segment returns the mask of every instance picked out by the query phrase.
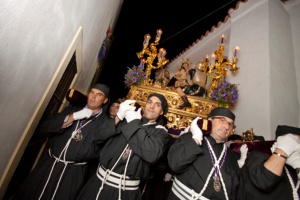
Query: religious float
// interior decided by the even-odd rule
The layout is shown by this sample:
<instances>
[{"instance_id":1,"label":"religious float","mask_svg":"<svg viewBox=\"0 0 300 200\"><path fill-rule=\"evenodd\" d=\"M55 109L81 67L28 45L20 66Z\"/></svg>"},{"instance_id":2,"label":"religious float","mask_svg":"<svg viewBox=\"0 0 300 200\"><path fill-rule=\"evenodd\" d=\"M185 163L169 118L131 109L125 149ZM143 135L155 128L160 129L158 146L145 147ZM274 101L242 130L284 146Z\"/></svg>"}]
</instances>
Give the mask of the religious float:
<instances>
[{"instance_id":1,"label":"religious float","mask_svg":"<svg viewBox=\"0 0 300 200\"><path fill-rule=\"evenodd\" d=\"M226 81L227 67L234 75L238 70L237 64L238 60L237 55L238 46L235 50L234 58L231 63L224 55L224 35L222 35L219 48L211 55L196 64L193 71L188 59L182 58L182 65L188 64L188 68L181 67L182 71L185 71L187 75L183 82L186 82L186 85L180 85L180 73L176 74L172 79L167 81L165 76L168 71L163 67L170 61L165 56L167 51L161 47L158 51L157 46L163 31L159 29L154 41L149 46L150 35L146 34L144 38L143 49L136 54L140 60L140 65L129 68L125 78L125 83L130 89L125 99L134 99L144 109L148 95L155 92L164 95L168 102L169 110L165 116L167 121L164 124L167 128L175 130L182 130L190 125L193 119L196 117L206 118L212 109L220 106L229 107L233 105L237 99L238 95L237 84L231 84ZM198 82L192 78L189 78L198 71L205 76L205 86L201 85L200 75L198 78ZM156 75L155 79L151 79L151 74L156 70ZM201 87L205 89L199 93ZM179 86L176 86L176 81L178 82ZM224 97L224 92L227 93Z\"/></svg>"}]
</instances>

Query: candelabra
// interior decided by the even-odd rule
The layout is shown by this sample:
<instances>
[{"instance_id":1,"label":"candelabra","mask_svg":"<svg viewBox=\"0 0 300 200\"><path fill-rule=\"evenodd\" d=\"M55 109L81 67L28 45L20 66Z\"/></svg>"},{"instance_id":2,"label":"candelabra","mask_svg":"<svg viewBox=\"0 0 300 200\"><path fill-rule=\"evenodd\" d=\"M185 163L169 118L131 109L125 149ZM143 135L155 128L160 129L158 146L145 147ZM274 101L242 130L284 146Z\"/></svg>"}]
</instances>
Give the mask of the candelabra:
<instances>
[{"instance_id":1,"label":"candelabra","mask_svg":"<svg viewBox=\"0 0 300 200\"><path fill-rule=\"evenodd\" d=\"M162 30L158 28L157 33L154 43L153 41L148 47L151 36L149 34L145 34L144 38L143 47L142 51L136 54L143 64L144 63L146 66L146 75L148 83L152 82L152 80L150 80L151 71L154 69L157 69L163 67L167 62L168 64L169 60L165 58L166 54L166 50L164 48L160 48L158 53L157 51L157 47L156 47L158 44L162 34ZM157 64L156 66L153 64L156 58L157 58Z\"/></svg>"},{"instance_id":2,"label":"candelabra","mask_svg":"<svg viewBox=\"0 0 300 200\"><path fill-rule=\"evenodd\" d=\"M237 45L234 50L232 62L229 61L227 57L224 56L224 35L222 35L221 40L220 46L211 56L211 60L207 54L206 58L202 61L202 69L209 74L209 75L212 79L212 83L208 91L207 90L209 98L211 95L212 90L217 87L218 83L222 81L222 78L226 78L227 72L228 71L225 67L230 67L230 71L234 74L238 71L239 67L237 67L237 64L238 60L237 55L239 48Z\"/></svg>"}]
</instances>

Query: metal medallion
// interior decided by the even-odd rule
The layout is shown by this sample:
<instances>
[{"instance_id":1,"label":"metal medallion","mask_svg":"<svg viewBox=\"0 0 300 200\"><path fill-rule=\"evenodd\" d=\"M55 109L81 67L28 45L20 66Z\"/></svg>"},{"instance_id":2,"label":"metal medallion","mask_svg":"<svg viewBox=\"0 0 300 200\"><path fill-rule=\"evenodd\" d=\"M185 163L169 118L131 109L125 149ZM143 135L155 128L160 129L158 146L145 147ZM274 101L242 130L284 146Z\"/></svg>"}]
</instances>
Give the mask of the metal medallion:
<instances>
[{"instance_id":1,"label":"metal medallion","mask_svg":"<svg viewBox=\"0 0 300 200\"><path fill-rule=\"evenodd\" d=\"M122 156L122 159L125 160L128 158L130 152L130 148L128 147L125 151Z\"/></svg>"},{"instance_id":2,"label":"metal medallion","mask_svg":"<svg viewBox=\"0 0 300 200\"><path fill-rule=\"evenodd\" d=\"M214 183L213 183L215 191L218 192L222 191L221 190L221 184L220 179L218 175L214 175L213 180L214 178Z\"/></svg>"},{"instance_id":3,"label":"metal medallion","mask_svg":"<svg viewBox=\"0 0 300 200\"><path fill-rule=\"evenodd\" d=\"M73 138L75 138L73 139L77 142L81 140L82 140L83 136L82 133L80 129L79 128L76 132L76 133Z\"/></svg>"}]
</instances>

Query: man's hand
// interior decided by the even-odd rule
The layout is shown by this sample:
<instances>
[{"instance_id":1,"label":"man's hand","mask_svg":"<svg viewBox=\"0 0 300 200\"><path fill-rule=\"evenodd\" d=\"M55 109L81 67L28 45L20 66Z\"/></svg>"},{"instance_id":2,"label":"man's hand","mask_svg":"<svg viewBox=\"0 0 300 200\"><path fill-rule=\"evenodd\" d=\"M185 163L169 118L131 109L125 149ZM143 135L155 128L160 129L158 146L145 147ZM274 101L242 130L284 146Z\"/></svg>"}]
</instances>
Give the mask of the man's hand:
<instances>
[{"instance_id":1,"label":"man's hand","mask_svg":"<svg viewBox=\"0 0 300 200\"><path fill-rule=\"evenodd\" d=\"M287 164L294 168L295 169L300 168L300 144L298 144L297 149L287 158L286 163Z\"/></svg>"},{"instance_id":2,"label":"man's hand","mask_svg":"<svg viewBox=\"0 0 300 200\"><path fill-rule=\"evenodd\" d=\"M117 117L121 120L123 120L125 116L126 112L130 110L133 111L135 110L135 107L130 105L131 104L136 102L136 100L127 100L123 102L120 105L119 109L117 113Z\"/></svg>"},{"instance_id":3,"label":"man's hand","mask_svg":"<svg viewBox=\"0 0 300 200\"><path fill-rule=\"evenodd\" d=\"M273 153L276 149L278 145L277 146L277 142L274 142L271 148L271 152Z\"/></svg>"},{"instance_id":4,"label":"man's hand","mask_svg":"<svg viewBox=\"0 0 300 200\"><path fill-rule=\"evenodd\" d=\"M125 115L125 118L127 122L128 123L136 119L139 119L139 121L142 117L141 112L141 108L140 108L136 111L127 111Z\"/></svg>"},{"instance_id":5,"label":"man's hand","mask_svg":"<svg viewBox=\"0 0 300 200\"><path fill-rule=\"evenodd\" d=\"M172 179L172 174L168 173L166 173L164 179L162 179L166 182L173 180Z\"/></svg>"},{"instance_id":6,"label":"man's hand","mask_svg":"<svg viewBox=\"0 0 300 200\"><path fill-rule=\"evenodd\" d=\"M198 141L200 145L202 145L203 135L203 134L201 130L198 126L197 121L200 119L202 119L198 117L196 118L192 121L190 130L193 136L192 137L192 138L197 140Z\"/></svg>"},{"instance_id":7,"label":"man's hand","mask_svg":"<svg viewBox=\"0 0 300 200\"><path fill-rule=\"evenodd\" d=\"M281 149L282 150L286 153L288 157L297 149L300 143L300 140L298 136L291 134L287 134L283 136L279 136L277 139L277 148Z\"/></svg>"},{"instance_id":8,"label":"man's hand","mask_svg":"<svg viewBox=\"0 0 300 200\"><path fill-rule=\"evenodd\" d=\"M248 148L246 144L244 144L240 147L240 151L241 155L239 161L238 159L238 164L241 169L244 164L247 157Z\"/></svg>"},{"instance_id":9,"label":"man's hand","mask_svg":"<svg viewBox=\"0 0 300 200\"><path fill-rule=\"evenodd\" d=\"M73 117L75 121L76 120L87 118L90 118L92 116L93 112L91 109L87 108L84 108L81 110L73 113Z\"/></svg>"}]
</instances>

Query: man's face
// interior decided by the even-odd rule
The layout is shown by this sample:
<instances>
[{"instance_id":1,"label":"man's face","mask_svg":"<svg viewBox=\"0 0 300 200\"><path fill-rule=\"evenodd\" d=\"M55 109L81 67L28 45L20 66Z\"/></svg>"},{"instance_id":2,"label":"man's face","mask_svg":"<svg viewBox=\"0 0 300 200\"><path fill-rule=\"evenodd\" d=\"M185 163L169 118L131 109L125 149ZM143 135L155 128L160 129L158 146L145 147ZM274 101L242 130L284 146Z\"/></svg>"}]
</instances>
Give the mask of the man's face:
<instances>
[{"instance_id":1,"label":"man's face","mask_svg":"<svg viewBox=\"0 0 300 200\"><path fill-rule=\"evenodd\" d=\"M112 118L116 116L119 109L120 105L119 103L114 103L110 106L109 113L110 117L112 117Z\"/></svg>"},{"instance_id":2,"label":"man's face","mask_svg":"<svg viewBox=\"0 0 300 200\"><path fill-rule=\"evenodd\" d=\"M101 109L103 104L105 104L108 100L105 96L105 95L101 90L94 88L92 88L89 93L88 96L88 98L87 107L92 110L96 112Z\"/></svg>"},{"instance_id":3,"label":"man's face","mask_svg":"<svg viewBox=\"0 0 300 200\"><path fill-rule=\"evenodd\" d=\"M212 120L212 129L211 134L218 143L224 141L226 141L226 139L230 134L232 131L234 127L234 123L233 120L227 117L223 116L215 116L209 119Z\"/></svg>"},{"instance_id":4,"label":"man's face","mask_svg":"<svg viewBox=\"0 0 300 200\"><path fill-rule=\"evenodd\" d=\"M149 122L155 122L159 116L163 114L163 110L162 107L161 102L158 97L152 96L153 97L149 98L147 102L145 107L143 116L149 120Z\"/></svg>"}]
</instances>

